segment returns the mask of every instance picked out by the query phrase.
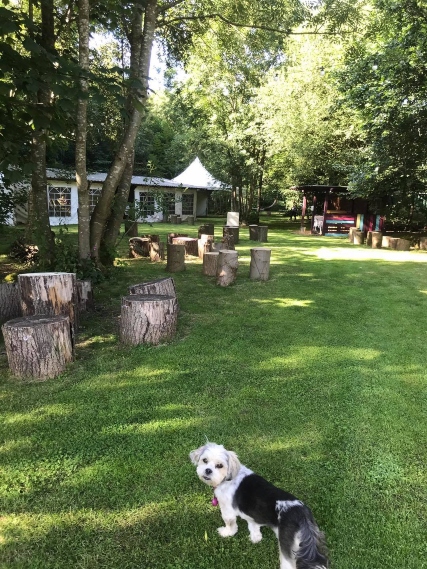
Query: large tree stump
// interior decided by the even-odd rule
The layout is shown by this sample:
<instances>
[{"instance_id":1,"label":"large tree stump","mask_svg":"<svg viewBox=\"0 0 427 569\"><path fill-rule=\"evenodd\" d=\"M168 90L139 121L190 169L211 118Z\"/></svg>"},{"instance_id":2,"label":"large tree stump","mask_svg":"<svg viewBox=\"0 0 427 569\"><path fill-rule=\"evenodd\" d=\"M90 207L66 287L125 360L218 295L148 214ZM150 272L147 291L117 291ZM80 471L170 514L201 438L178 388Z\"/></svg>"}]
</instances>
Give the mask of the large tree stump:
<instances>
[{"instance_id":1,"label":"large tree stump","mask_svg":"<svg viewBox=\"0 0 427 569\"><path fill-rule=\"evenodd\" d=\"M266 225L259 225L258 228L258 240L261 242L267 242L268 240L268 226Z\"/></svg>"},{"instance_id":2,"label":"large tree stump","mask_svg":"<svg viewBox=\"0 0 427 569\"><path fill-rule=\"evenodd\" d=\"M173 232L175 233L168 233L167 242L168 243L173 243L173 239L177 237L188 237L188 234L177 233Z\"/></svg>"},{"instance_id":3,"label":"large tree stump","mask_svg":"<svg viewBox=\"0 0 427 569\"><path fill-rule=\"evenodd\" d=\"M395 250L397 249L397 245L399 240L399 238L391 237L389 237L389 246L390 248Z\"/></svg>"},{"instance_id":4,"label":"large tree stump","mask_svg":"<svg viewBox=\"0 0 427 569\"><path fill-rule=\"evenodd\" d=\"M207 276L216 276L217 272L219 252L206 252L203 257L203 274Z\"/></svg>"},{"instance_id":5,"label":"large tree stump","mask_svg":"<svg viewBox=\"0 0 427 569\"><path fill-rule=\"evenodd\" d=\"M267 281L269 277L270 261L271 253L271 249L263 248L250 248L251 255L250 272L250 280L258 280Z\"/></svg>"},{"instance_id":6,"label":"large tree stump","mask_svg":"<svg viewBox=\"0 0 427 569\"><path fill-rule=\"evenodd\" d=\"M226 234L228 235L224 235L221 241L223 245L223 249L232 250L236 249L235 248L234 237L232 234Z\"/></svg>"},{"instance_id":7,"label":"large tree stump","mask_svg":"<svg viewBox=\"0 0 427 569\"><path fill-rule=\"evenodd\" d=\"M147 237L131 237L129 240L129 257L134 258L149 257L151 239Z\"/></svg>"},{"instance_id":8,"label":"large tree stump","mask_svg":"<svg viewBox=\"0 0 427 569\"><path fill-rule=\"evenodd\" d=\"M185 270L185 246L178 244L171 244L167 243L167 259L166 270L170 272L179 272Z\"/></svg>"},{"instance_id":9,"label":"large tree stump","mask_svg":"<svg viewBox=\"0 0 427 569\"><path fill-rule=\"evenodd\" d=\"M224 287L228 286L234 283L236 279L238 267L238 255L237 251L233 250L223 250L219 252L217 271L217 284Z\"/></svg>"},{"instance_id":10,"label":"large tree stump","mask_svg":"<svg viewBox=\"0 0 427 569\"><path fill-rule=\"evenodd\" d=\"M371 231L371 247L374 248L379 249L382 247L383 237L382 233L380 232L373 231L372 233Z\"/></svg>"},{"instance_id":11,"label":"large tree stump","mask_svg":"<svg viewBox=\"0 0 427 569\"><path fill-rule=\"evenodd\" d=\"M203 255L207 252L210 252L212 249L212 244L214 241L214 236L212 235L202 234L198 240L198 255L200 259L203 259Z\"/></svg>"},{"instance_id":12,"label":"large tree stump","mask_svg":"<svg viewBox=\"0 0 427 569\"><path fill-rule=\"evenodd\" d=\"M214 252L218 252L226 249L225 244L222 242L213 242L211 245L211 251Z\"/></svg>"},{"instance_id":13,"label":"large tree stump","mask_svg":"<svg viewBox=\"0 0 427 569\"><path fill-rule=\"evenodd\" d=\"M240 244L239 243L239 227L231 226L223 226L223 236L232 235L234 239L234 245Z\"/></svg>"},{"instance_id":14,"label":"large tree stump","mask_svg":"<svg viewBox=\"0 0 427 569\"><path fill-rule=\"evenodd\" d=\"M175 244L180 245L184 245L186 254L189 255L198 257L198 239L189 237L175 237L172 242Z\"/></svg>"},{"instance_id":15,"label":"large tree stump","mask_svg":"<svg viewBox=\"0 0 427 569\"><path fill-rule=\"evenodd\" d=\"M214 224L210 223L206 223L208 224L201 225L199 226L198 231L198 238L200 238L202 234L214 235Z\"/></svg>"},{"instance_id":16,"label":"large tree stump","mask_svg":"<svg viewBox=\"0 0 427 569\"><path fill-rule=\"evenodd\" d=\"M187 224L190 225L194 225L194 216L188 215L186 219Z\"/></svg>"},{"instance_id":17,"label":"large tree stump","mask_svg":"<svg viewBox=\"0 0 427 569\"><path fill-rule=\"evenodd\" d=\"M359 245L363 245L364 243L364 235L362 231L360 230L356 230L353 234L353 243Z\"/></svg>"},{"instance_id":18,"label":"large tree stump","mask_svg":"<svg viewBox=\"0 0 427 569\"><path fill-rule=\"evenodd\" d=\"M177 320L177 301L176 297L165 295L131 295L122 298L121 316L120 323L120 338L122 343L130 345L146 344L152 344L157 345L163 341L167 341L172 339L176 332Z\"/></svg>"},{"instance_id":19,"label":"large tree stump","mask_svg":"<svg viewBox=\"0 0 427 569\"><path fill-rule=\"evenodd\" d=\"M69 317L72 328L74 344L74 332L78 327L78 299L76 277L75 273L55 272L45 273L30 273L18 275L18 281L20 296L21 307L23 316L36 315L52 316L61 314Z\"/></svg>"},{"instance_id":20,"label":"large tree stump","mask_svg":"<svg viewBox=\"0 0 427 569\"><path fill-rule=\"evenodd\" d=\"M409 251L411 243L410 240L402 238L399 238L396 245L396 250L403 251Z\"/></svg>"},{"instance_id":21,"label":"large tree stump","mask_svg":"<svg viewBox=\"0 0 427 569\"><path fill-rule=\"evenodd\" d=\"M170 223L173 224L177 224L177 221L178 215L175 214L171 214L170 217Z\"/></svg>"},{"instance_id":22,"label":"large tree stump","mask_svg":"<svg viewBox=\"0 0 427 569\"><path fill-rule=\"evenodd\" d=\"M19 290L17 283L2 283L0 286L0 324L1 324L11 319L21 316L22 312L20 303Z\"/></svg>"},{"instance_id":23,"label":"large tree stump","mask_svg":"<svg viewBox=\"0 0 427 569\"><path fill-rule=\"evenodd\" d=\"M169 296L176 297L176 292L175 283L172 277L163 277L165 278L158 279L137 284L130 286L128 290L130 295L134 294L141 295L164 295Z\"/></svg>"},{"instance_id":24,"label":"large tree stump","mask_svg":"<svg viewBox=\"0 0 427 569\"><path fill-rule=\"evenodd\" d=\"M253 225L249 225L249 240L253 241L257 241L259 240L258 225L257 225L251 224Z\"/></svg>"},{"instance_id":25,"label":"large tree stump","mask_svg":"<svg viewBox=\"0 0 427 569\"><path fill-rule=\"evenodd\" d=\"M2 328L9 365L12 374L20 378L42 380L55 377L63 371L67 363L73 361L73 347L71 337L69 317L63 315L53 316L40 316L36 315L18 318L8 321Z\"/></svg>"},{"instance_id":26,"label":"large tree stump","mask_svg":"<svg viewBox=\"0 0 427 569\"><path fill-rule=\"evenodd\" d=\"M165 247L164 243L160 242L152 241L150 244L150 248L149 252L150 260L153 262L157 262L165 259Z\"/></svg>"},{"instance_id":27,"label":"large tree stump","mask_svg":"<svg viewBox=\"0 0 427 569\"><path fill-rule=\"evenodd\" d=\"M92 284L90 280L76 280L77 287L78 307L80 312L90 311L94 309L94 299L93 295Z\"/></svg>"}]
</instances>

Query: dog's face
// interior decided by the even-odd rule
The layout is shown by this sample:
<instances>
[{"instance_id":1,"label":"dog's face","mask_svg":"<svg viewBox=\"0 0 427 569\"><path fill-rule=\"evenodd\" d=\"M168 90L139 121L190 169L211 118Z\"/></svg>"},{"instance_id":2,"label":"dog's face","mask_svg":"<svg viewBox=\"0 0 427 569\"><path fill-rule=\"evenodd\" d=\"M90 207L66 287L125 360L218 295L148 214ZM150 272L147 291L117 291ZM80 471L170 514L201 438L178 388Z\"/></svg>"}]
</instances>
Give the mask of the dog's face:
<instances>
[{"instance_id":1,"label":"dog's face","mask_svg":"<svg viewBox=\"0 0 427 569\"><path fill-rule=\"evenodd\" d=\"M237 474L240 468L240 463L236 454L232 451L226 450L222 445L218 445L214 443L207 443L207 444L195 450L190 453L190 459L193 464L197 466L196 472L200 479L209 486L216 487L225 480L232 480Z\"/></svg>"}]
</instances>

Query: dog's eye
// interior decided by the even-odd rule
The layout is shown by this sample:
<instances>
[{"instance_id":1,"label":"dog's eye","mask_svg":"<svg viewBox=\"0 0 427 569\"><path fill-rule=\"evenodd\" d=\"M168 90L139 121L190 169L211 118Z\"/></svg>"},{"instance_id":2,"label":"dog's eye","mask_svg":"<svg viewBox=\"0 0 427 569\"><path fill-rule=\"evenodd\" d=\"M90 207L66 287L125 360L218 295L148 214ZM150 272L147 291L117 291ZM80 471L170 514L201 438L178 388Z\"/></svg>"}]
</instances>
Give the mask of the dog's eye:
<instances>
[{"instance_id":1,"label":"dog's eye","mask_svg":"<svg viewBox=\"0 0 427 569\"><path fill-rule=\"evenodd\" d=\"M216 465L216 468L220 469L223 468L223 464L220 463Z\"/></svg>"},{"instance_id":2,"label":"dog's eye","mask_svg":"<svg viewBox=\"0 0 427 569\"><path fill-rule=\"evenodd\" d=\"M208 462L208 461L205 457L203 460L203 463L207 464Z\"/></svg>"}]
</instances>

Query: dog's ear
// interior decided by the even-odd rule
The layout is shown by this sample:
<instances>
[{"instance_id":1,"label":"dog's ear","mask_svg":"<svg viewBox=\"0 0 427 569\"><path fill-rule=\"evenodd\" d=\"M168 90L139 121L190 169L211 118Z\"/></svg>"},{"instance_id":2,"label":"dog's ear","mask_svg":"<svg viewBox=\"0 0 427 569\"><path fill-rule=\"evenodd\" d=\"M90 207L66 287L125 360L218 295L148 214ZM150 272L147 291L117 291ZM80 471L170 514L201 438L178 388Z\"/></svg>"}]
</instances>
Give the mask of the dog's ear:
<instances>
[{"instance_id":1,"label":"dog's ear","mask_svg":"<svg viewBox=\"0 0 427 569\"><path fill-rule=\"evenodd\" d=\"M241 465L241 464L236 453L232 451L227 451L228 463L228 468L227 479L230 480L236 477L240 469Z\"/></svg>"},{"instance_id":2,"label":"dog's ear","mask_svg":"<svg viewBox=\"0 0 427 569\"><path fill-rule=\"evenodd\" d=\"M194 465L197 465L199 461L200 457L206 447L205 445L201 447L199 447L199 448L192 451L191 451L189 456L191 461Z\"/></svg>"}]
</instances>

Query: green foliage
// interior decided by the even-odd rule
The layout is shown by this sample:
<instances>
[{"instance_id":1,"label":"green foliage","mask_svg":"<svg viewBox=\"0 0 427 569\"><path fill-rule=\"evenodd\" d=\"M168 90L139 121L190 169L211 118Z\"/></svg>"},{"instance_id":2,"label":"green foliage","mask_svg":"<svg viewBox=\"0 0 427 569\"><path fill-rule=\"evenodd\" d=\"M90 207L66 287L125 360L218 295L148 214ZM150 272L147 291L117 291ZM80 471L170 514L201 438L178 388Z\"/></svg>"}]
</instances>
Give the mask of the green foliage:
<instances>
[{"instance_id":1,"label":"green foliage","mask_svg":"<svg viewBox=\"0 0 427 569\"><path fill-rule=\"evenodd\" d=\"M101 282L105 276L101 270L92 259L80 259L79 254L78 247L74 236L68 234L68 230L66 226L59 226L55 239L55 257L52 269L55 271L62 272L76 273L77 279L82 279L91 280L93 284Z\"/></svg>"}]
</instances>

